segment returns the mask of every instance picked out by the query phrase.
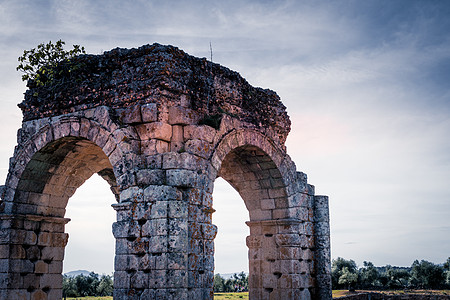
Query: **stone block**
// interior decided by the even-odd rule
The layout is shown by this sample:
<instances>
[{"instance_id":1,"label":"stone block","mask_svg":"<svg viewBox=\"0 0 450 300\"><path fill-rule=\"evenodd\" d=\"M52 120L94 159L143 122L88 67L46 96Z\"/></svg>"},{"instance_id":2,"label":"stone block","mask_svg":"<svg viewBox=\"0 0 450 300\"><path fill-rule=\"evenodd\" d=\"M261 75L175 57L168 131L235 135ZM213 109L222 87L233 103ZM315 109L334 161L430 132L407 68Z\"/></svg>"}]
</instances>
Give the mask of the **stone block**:
<instances>
[{"instance_id":1,"label":"stone block","mask_svg":"<svg viewBox=\"0 0 450 300\"><path fill-rule=\"evenodd\" d=\"M209 143L205 141L198 139L191 139L193 140L188 140L185 144L185 150L188 152L203 158L209 158L212 153L213 149L212 145Z\"/></svg>"},{"instance_id":2,"label":"stone block","mask_svg":"<svg viewBox=\"0 0 450 300\"><path fill-rule=\"evenodd\" d=\"M140 144L140 153L141 153L146 156L151 156L151 157L155 156L159 153L156 148L156 145L159 140L153 139L149 140L141 141Z\"/></svg>"},{"instance_id":3,"label":"stone block","mask_svg":"<svg viewBox=\"0 0 450 300\"><path fill-rule=\"evenodd\" d=\"M125 108L127 109L121 110L120 115L121 121L128 124L135 123L140 123L142 122L141 113L141 109L140 105L135 105Z\"/></svg>"},{"instance_id":4,"label":"stone block","mask_svg":"<svg viewBox=\"0 0 450 300\"><path fill-rule=\"evenodd\" d=\"M144 189L144 198L146 202L164 201L171 200L182 200L182 193L176 187L164 185L151 185Z\"/></svg>"},{"instance_id":5,"label":"stone block","mask_svg":"<svg viewBox=\"0 0 450 300\"><path fill-rule=\"evenodd\" d=\"M315 237L314 235L315 248L317 249L324 250L329 249L330 245L330 239L329 235L316 235Z\"/></svg>"},{"instance_id":6,"label":"stone block","mask_svg":"<svg viewBox=\"0 0 450 300\"><path fill-rule=\"evenodd\" d=\"M155 268L155 264L154 260L151 259L151 255L147 253L145 255L139 258L139 265L138 263L139 270L148 271L154 270Z\"/></svg>"},{"instance_id":7,"label":"stone block","mask_svg":"<svg viewBox=\"0 0 450 300\"><path fill-rule=\"evenodd\" d=\"M167 253L167 267L168 269L177 270L186 270L188 266L188 255L184 253L177 252Z\"/></svg>"},{"instance_id":8,"label":"stone block","mask_svg":"<svg viewBox=\"0 0 450 300\"><path fill-rule=\"evenodd\" d=\"M260 236L247 236L246 239L246 244L249 249L257 248L261 248L262 244L262 237Z\"/></svg>"},{"instance_id":9,"label":"stone block","mask_svg":"<svg viewBox=\"0 0 450 300\"><path fill-rule=\"evenodd\" d=\"M48 273L48 264L41 260L39 260L35 262L34 271L37 274Z\"/></svg>"},{"instance_id":10,"label":"stone block","mask_svg":"<svg viewBox=\"0 0 450 300\"><path fill-rule=\"evenodd\" d=\"M156 153L160 154L165 153L170 151L170 143L169 143L165 141L160 140L156 140L156 144L155 149L156 149Z\"/></svg>"},{"instance_id":11,"label":"stone block","mask_svg":"<svg viewBox=\"0 0 450 300\"><path fill-rule=\"evenodd\" d=\"M209 126L205 125L189 125L184 127L184 136L185 140L198 139L211 143L213 142L216 134L216 130L213 128Z\"/></svg>"},{"instance_id":12,"label":"stone block","mask_svg":"<svg viewBox=\"0 0 450 300\"><path fill-rule=\"evenodd\" d=\"M130 222L126 221L122 221L118 222L114 222L112 225L112 231L115 238L125 238L129 236L129 234Z\"/></svg>"},{"instance_id":13,"label":"stone block","mask_svg":"<svg viewBox=\"0 0 450 300\"><path fill-rule=\"evenodd\" d=\"M61 274L63 269L63 266L62 261L51 261L48 266L48 273L53 274Z\"/></svg>"},{"instance_id":14,"label":"stone block","mask_svg":"<svg viewBox=\"0 0 450 300\"><path fill-rule=\"evenodd\" d=\"M279 250L280 255L279 256L281 260L297 260L302 258L302 251L300 248L296 247L280 247Z\"/></svg>"},{"instance_id":15,"label":"stone block","mask_svg":"<svg viewBox=\"0 0 450 300\"><path fill-rule=\"evenodd\" d=\"M47 299L62 299L63 295L63 291L62 288L51 288L47 293Z\"/></svg>"},{"instance_id":16,"label":"stone block","mask_svg":"<svg viewBox=\"0 0 450 300\"><path fill-rule=\"evenodd\" d=\"M316 222L315 221L314 226L315 233L317 236L322 235L328 236L330 233L330 227L328 222Z\"/></svg>"},{"instance_id":17,"label":"stone block","mask_svg":"<svg viewBox=\"0 0 450 300\"><path fill-rule=\"evenodd\" d=\"M146 288L148 284L149 276L148 278L148 273L145 273L141 271L138 271L131 275L130 280L130 286L131 288L142 289Z\"/></svg>"},{"instance_id":18,"label":"stone block","mask_svg":"<svg viewBox=\"0 0 450 300\"><path fill-rule=\"evenodd\" d=\"M296 263L298 263L298 260L290 259L284 259L286 260L281 260L279 261L280 265L280 272L283 274L290 274L294 273L294 271Z\"/></svg>"},{"instance_id":19,"label":"stone block","mask_svg":"<svg viewBox=\"0 0 450 300\"><path fill-rule=\"evenodd\" d=\"M130 187L120 192L120 202L140 202L144 201L144 192L141 188L134 186L135 187Z\"/></svg>"},{"instance_id":20,"label":"stone block","mask_svg":"<svg viewBox=\"0 0 450 300\"><path fill-rule=\"evenodd\" d=\"M65 233L52 233L51 236L51 245L49 246L58 247L64 247L66 246L68 241L69 235Z\"/></svg>"},{"instance_id":21,"label":"stone block","mask_svg":"<svg viewBox=\"0 0 450 300\"><path fill-rule=\"evenodd\" d=\"M183 130L183 126L179 125L173 125L172 128L172 137L170 145L170 151L174 152L183 151L184 151L184 141Z\"/></svg>"},{"instance_id":22,"label":"stone block","mask_svg":"<svg viewBox=\"0 0 450 300\"><path fill-rule=\"evenodd\" d=\"M168 211L168 217L171 218L177 218L178 222L180 225L185 222L187 221L188 213L188 207L189 207L188 203L187 203L183 201L171 201L169 202Z\"/></svg>"},{"instance_id":23,"label":"stone block","mask_svg":"<svg viewBox=\"0 0 450 300\"><path fill-rule=\"evenodd\" d=\"M313 235L314 233L314 223L307 221L305 222L304 223L304 234L307 235Z\"/></svg>"},{"instance_id":24,"label":"stone block","mask_svg":"<svg viewBox=\"0 0 450 300\"><path fill-rule=\"evenodd\" d=\"M272 217L272 210L266 210L256 209L249 212L251 221L252 220L270 220Z\"/></svg>"},{"instance_id":25,"label":"stone block","mask_svg":"<svg viewBox=\"0 0 450 300\"><path fill-rule=\"evenodd\" d=\"M168 120L170 125L186 125L193 124L197 123L200 118L200 117L198 112L188 108L180 106L171 106L173 107L169 107L169 118Z\"/></svg>"},{"instance_id":26,"label":"stone block","mask_svg":"<svg viewBox=\"0 0 450 300\"><path fill-rule=\"evenodd\" d=\"M158 201L152 206L151 217L153 219L162 219L160 218L166 219L168 216L168 207L169 201Z\"/></svg>"},{"instance_id":27,"label":"stone block","mask_svg":"<svg viewBox=\"0 0 450 300\"><path fill-rule=\"evenodd\" d=\"M164 253L154 253L156 252L152 253L152 257L151 260L153 265L154 263L154 269L159 270L163 270L167 269L167 261L168 263L167 257L168 253L162 252Z\"/></svg>"},{"instance_id":28,"label":"stone block","mask_svg":"<svg viewBox=\"0 0 450 300\"><path fill-rule=\"evenodd\" d=\"M135 185L136 185L136 177L134 173L128 173L128 172L124 174L116 179L117 181L117 183L121 188L126 189Z\"/></svg>"},{"instance_id":29,"label":"stone block","mask_svg":"<svg viewBox=\"0 0 450 300\"><path fill-rule=\"evenodd\" d=\"M155 103L148 103L141 106L141 110L142 122L146 123L149 122L154 122L158 120L158 113L157 104Z\"/></svg>"},{"instance_id":30,"label":"stone block","mask_svg":"<svg viewBox=\"0 0 450 300\"><path fill-rule=\"evenodd\" d=\"M64 248L62 247L43 247L41 251L41 259L45 261L45 260L56 261L62 261L64 257Z\"/></svg>"},{"instance_id":31,"label":"stone block","mask_svg":"<svg viewBox=\"0 0 450 300\"><path fill-rule=\"evenodd\" d=\"M136 126L136 129L138 133L140 138L142 141L146 140L155 139L164 140L162 141L170 142L172 135L172 126L168 124L160 122L153 122L151 123L147 123L140 125Z\"/></svg>"},{"instance_id":32,"label":"stone block","mask_svg":"<svg viewBox=\"0 0 450 300\"><path fill-rule=\"evenodd\" d=\"M169 221L167 218L163 218L161 219L157 219L151 220L152 231L152 235L156 235L165 236L169 233L169 224L168 226Z\"/></svg>"},{"instance_id":33,"label":"stone block","mask_svg":"<svg viewBox=\"0 0 450 300\"><path fill-rule=\"evenodd\" d=\"M41 255L41 252L38 246L34 245L35 246L30 246L26 251L26 258L30 260L34 261L39 259Z\"/></svg>"},{"instance_id":34,"label":"stone block","mask_svg":"<svg viewBox=\"0 0 450 300\"><path fill-rule=\"evenodd\" d=\"M326 196L314 196L314 221L317 222L329 222L329 216L328 197Z\"/></svg>"},{"instance_id":35,"label":"stone block","mask_svg":"<svg viewBox=\"0 0 450 300\"><path fill-rule=\"evenodd\" d=\"M21 245L11 245L10 248L10 252L9 257L13 259L22 259L26 258L26 252L23 246Z\"/></svg>"},{"instance_id":36,"label":"stone block","mask_svg":"<svg viewBox=\"0 0 450 300\"><path fill-rule=\"evenodd\" d=\"M301 259L307 261L313 260L315 255L314 256L314 252L310 249L303 249L305 250L301 250Z\"/></svg>"},{"instance_id":37,"label":"stone block","mask_svg":"<svg viewBox=\"0 0 450 300\"><path fill-rule=\"evenodd\" d=\"M185 251L188 249L188 238L187 234L183 235L169 235L167 241L168 239L168 247L169 251L170 251L178 252Z\"/></svg>"},{"instance_id":38,"label":"stone block","mask_svg":"<svg viewBox=\"0 0 450 300\"><path fill-rule=\"evenodd\" d=\"M178 153L176 152L169 152L164 154L163 161L163 169L183 169L194 170L196 171L206 169L207 161L204 159L187 152Z\"/></svg>"},{"instance_id":39,"label":"stone block","mask_svg":"<svg viewBox=\"0 0 450 300\"><path fill-rule=\"evenodd\" d=\"M27 288L32 288L36 289L39 288L40 282L40 276L39 276L36 274L25 274L27 275L23 276L23 286Z\"/></svg>"},{"instance_id":40,"label":"stone block","mask_svg":"<svg viewBox=\"0 0 450 300\"><path fill-rule=\"evenodd\" d=\"M137 184L140 186L155 185L161 185L165 183L165 172L164 170L154 169L145 169L143 170L138 170L136 173Z\"/></svg>"},{"instance_id":41,"label":"stone block","mask_svg":"<svg viewBox=\"0 0 450 300\"><path fill-rule=\"evenodd\" d=\"M9 262L9 271L15 273L33 273L34 269L34 265L31 261L27 260L15 259L10 259ZM6 267L8 266L6 263Z\"/></svg>"},{"instance_id":42,"label":"stone block","mask_svg":"<svg viewBox=\"0 0 450 300\"><path fill-rule=\"evenodd\" d=\"M296 247L303 246L304 242L304 240L303 242L305 236L298 234L277 234L275 237L275 241L278 247Z\"/></svg>"},{"instance_id":43,"label":"stone block","mask_svg":"<svg viewBox=\"0 0 450 300\"><path fill-rule=\"evenodd\" d=\"M215 236L216 237L218 230L217 231L217 226L212 224L202 224L201 226L203 238L207 240L214 240Z\"/></svg>"},{"instance_id":44,"label":"stone block","mask_svg":"<svg viewBox=\"0 0 450 300\"><path fill-rule=\"evenodd\" d=\"M276 208L275 207L275 201L272 199L263 199L260 201L261 209L265 210L272 209Z\"/></svg>"},{"instance_id":45,"label":"stone block","mask_svg":"<svg viewBox=\"0 0 450 300\"><path fill-rule=\"evenodd\" d=\"M155 270L152 272L152 276L150 280L149 281L149 288L157 288L155 289L162 288L167 288L166 281L167 279L166 270ZM159 299L167 299L165 298L156 298Z\"/></svg>"},{"instance_id":46,"label":"stone block","mask_svg":"<svg viewBox=\"0 0 450 300\"><path fill-rule=\"evenodd\" d=\"M130 288L130 275L125 271L115 271L114 274L114 288L117 289L126 289Z\"/></svg>"},{"instance_id":47,"label":"stone block","mask_svg":"<svg viewBox=\"0 0 450 300\"><path fill-rule=\"evenodd\" d=\"M166 171L166 176L167 184L171 186L188 187L198 187L202 178L198 175L197 171L180 169L171 169Z\"/></svg>"},{"instance_id":48,"label":"stone block","mask_svg":"<svg viewBox=\"0 0 450 300\"><path fill-rule=\"evenodd\" d=\"M215 240L205 240L204 243L204 253L207 255L214 255L215 250L214 241Z\"/></svg>"},{"instance_id":49,"label":"stone block","mask_svg":"<svg viewBox=\"0 0 450 300\"><path fill-rule=\"evenodd\" d=\"M167 236L155 236L149 238L149 252L154 253L160 253L167 252L168 250L168 240Z\"/></svg>"},{"instance_id":50,"label":"stone block","mask_svg":"<svg viewBox=\"0 0 450 300\"><path fill-rule=\"evenodd\" d=\"M146 156L145 160L146 162L146 167L149 169L158 169L162 168L162 163L163 155L161 154L154 154L156 155L152 155Z\"/></svg>"}]
</instances>

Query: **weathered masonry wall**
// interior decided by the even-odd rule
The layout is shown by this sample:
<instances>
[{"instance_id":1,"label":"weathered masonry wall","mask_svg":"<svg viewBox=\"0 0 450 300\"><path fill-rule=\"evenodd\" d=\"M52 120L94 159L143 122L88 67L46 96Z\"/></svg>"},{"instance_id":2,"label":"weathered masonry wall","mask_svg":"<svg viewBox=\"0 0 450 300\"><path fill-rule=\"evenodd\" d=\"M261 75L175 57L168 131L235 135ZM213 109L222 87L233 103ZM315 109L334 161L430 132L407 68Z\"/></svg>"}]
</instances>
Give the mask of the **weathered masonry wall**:
<instances>
[{"instance_id":1,"label":"weathered masonry wall","mask_svg":"<svg viewBox=\"0 0 450 300\"><path fill-rule=\"evenodd\" d=\"M0 219L0 299L59 299L62 294L62 266L68 234L64 232L66 203L78 187L96 172L109 183L117 201L113 206L117 213L117 220L112 227L116 243L114 283L114 299L213 299L214 239L218 228L212 223L214 180L221 176L239 192L249 212L250 234L246 241L249 249L250 299L331 299L330 249L328 197L316 195L305 174L298 171L286 152L285 141L290 128L290 120L278 96L272 91L252 87L238 74L223 67L188 55L177 48L155 44L135 49L115 49L102 55L84 55L65 65L59 66L61 77L43 87L37 87L31 82L21 107L24 119L5 185L1 188ZM73 72L66 72L71 63L77 65Z\"/></svg>"}]
</instances>

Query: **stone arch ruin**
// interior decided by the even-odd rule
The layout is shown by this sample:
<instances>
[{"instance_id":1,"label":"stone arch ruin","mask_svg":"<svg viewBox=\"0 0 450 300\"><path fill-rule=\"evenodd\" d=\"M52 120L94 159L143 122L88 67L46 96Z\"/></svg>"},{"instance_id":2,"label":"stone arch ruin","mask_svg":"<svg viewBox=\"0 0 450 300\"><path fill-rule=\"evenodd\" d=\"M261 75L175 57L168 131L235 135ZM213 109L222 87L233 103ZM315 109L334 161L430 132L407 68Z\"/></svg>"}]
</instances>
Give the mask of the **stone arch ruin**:
<instances>
[{"instance_id":1,"label":"stone arch ruin","mask_svg":"<svg viewBox=\"0 0 450 300\"><path fill-rule=\"evenodd\" d=\"M114 282L114 299L213 299L214 241L217 229L211 220L213 209L212 193L215 179L221 176L239 192L249 212L250 233L246 241L249 251L249 299L331 299L329 215L327 197L314 195L314 187L307 183L306 174L297 171L284 146L290 127L290 120L278 96L272 91L251 87L239 74L217 64L193 57L174 47L155 44L133 49L114 49L101 55L83 55L70 62L57 66L59 77L42 87L29 82L24 101L20 105L24 116L5 186L1 187L0 222L0 299L62 299L62 265L68 236L63 227L70 220L64 217L66 204L77 188L95 172L109 183L117 201L113 206L117 213L117 219L112 228L116 243Z\"/></svg>"}]
</instances>

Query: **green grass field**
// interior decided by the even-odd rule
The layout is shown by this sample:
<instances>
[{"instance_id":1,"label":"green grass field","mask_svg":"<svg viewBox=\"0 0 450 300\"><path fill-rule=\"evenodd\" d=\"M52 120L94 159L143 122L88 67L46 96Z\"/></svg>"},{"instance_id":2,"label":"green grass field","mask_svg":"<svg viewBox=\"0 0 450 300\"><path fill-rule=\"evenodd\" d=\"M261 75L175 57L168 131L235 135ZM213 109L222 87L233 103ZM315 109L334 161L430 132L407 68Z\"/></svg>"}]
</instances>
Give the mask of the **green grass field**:
<instances>
[{"instance_id":1,"label":"green grass field","mask_svg":"<svg viewBox=\"0 0 450 300\"><path fill-rule=\"evenodd\" d=\"M214 299L217 300L227 300L231 299L232 300L236 300L249 299L248 296L248 292L244 292L240 293L218 293L214 294Z\"/></svg>"},{"instance_id":2,"label":"green grass field","mask_svg":"<svg viewBox=\"0 0 450 300\"><path fill-rule=\"evenodd\" d=\"M243 292L245 293L218 293L214 295L214 299L217 300L248 300L248 292ZM74 299L81 300L111 300L114 298L110 297L80 297L78 298L67 298L67 300L76 300Z\"/></svg>"},{"instance_id":3,"label":"green grass field","mask_svg":"<svg viewBox=\"0 0 450 300\"><path fill-rule=\"evenodd\" d=\"M101 297L80 297L76 298L68 297L67 300L76 300L74 299L81 300L111 300L114 298L111 296L103 296Z\"/></svg>"},{"instance_id":4,"label":"green grass field","mask_svg":"<svg viewBox=\"0 0 450 300\"><path fill-rule=\"evenodd\" d=\"M383 293L390 294L395 294L399 295L404 294L435 294L450 295L450 290L406 290L408 291L400 290L395 291L370 291L373 292ZM216 293L214 296L214 300L248 300L248 291L243 293ZM67 300L112 300L112 297L80 297L78 298L67 298ZM354 294L356 293L351 293L347 290L333 290L333 298ZM357 293L370 292L368 291L355 291Z\"/></svg>"}]
</instances>

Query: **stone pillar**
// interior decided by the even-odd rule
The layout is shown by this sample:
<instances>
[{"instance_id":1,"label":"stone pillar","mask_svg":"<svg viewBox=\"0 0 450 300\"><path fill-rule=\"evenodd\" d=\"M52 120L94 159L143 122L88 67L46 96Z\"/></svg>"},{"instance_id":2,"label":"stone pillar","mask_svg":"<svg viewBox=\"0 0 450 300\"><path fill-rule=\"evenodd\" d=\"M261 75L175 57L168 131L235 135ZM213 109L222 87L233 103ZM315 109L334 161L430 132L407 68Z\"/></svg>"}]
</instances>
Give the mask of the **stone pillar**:
<instances>
[{"instance_id":1,"label":"stone pillar","mask_svg":"<svg viewBox=\"0 0 450 300\"><path fill-rule=\"evenodd\" d=\"M249 268L250 272L249 279L250 299L310 299L310 294L309 289L313 287L313 282L310 280L312 271L311 267L312 255L310 248L312 248L312 239L307 238L303 233L303 221L295 219L284 219L280 220L252 221L246 222L250 229L250 236L247 237L247 245L249 248Z\"/></svg>"},{"instance_id":2,"label":"stone pillar","mask_svg":"<svg viewBox=\"0 0 450 300\"><path fill-rule=\"evenodd\" d=\"M207 164L205 160L185 152L168 152L147 158L147 165L136 172L137 185L124 189L120 195L120 203L112 205L117 212L117 221L113 225L113 233L116 239L116 251L114 281L114 299L130 299L134 296L143 299L212 299L213 295L214 247L213 241L217 231L216 226L211 224L212 204L212 181L206 171Z\"/></svg>"},{"instance_id":3,"label":"stone pillar","mask_svg":"<svg viewBox=\"0 0 450 300\"><path fill-rule=\"evenodd\" d=\"M0 271L0 279L3 283L0 292L0 299L60 299L62 296L62 264L64 256L64 249L68 240L68 234L64 233L64 226L70 220L66 218L50 217L46 217L34 215L1 215L0 220L0 227L1 233L0 242L0 264L2 267Z\"/></svg>"},{"instance_id":4,"label":"stone pillar","mask_svg":"<svg viewBox=\"0 0 450 300\"><path fill-rule=\"evenodd\" d=\"M331 273L331 264L330 241L329 211L328 198L327 196L314 196L314 229L316 265L316 273L317 287L316 292L317 294L315 298L322 300L332 300Z\"/></svg>"}]
</instances>

